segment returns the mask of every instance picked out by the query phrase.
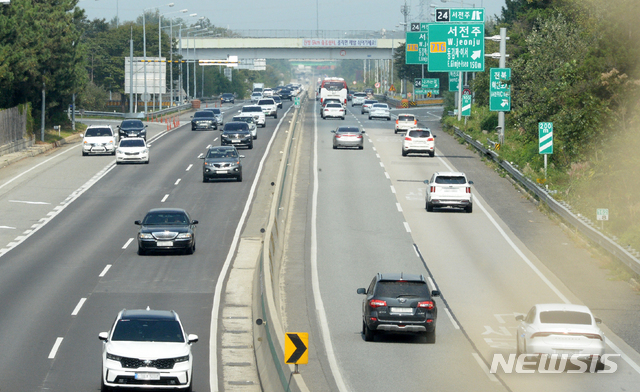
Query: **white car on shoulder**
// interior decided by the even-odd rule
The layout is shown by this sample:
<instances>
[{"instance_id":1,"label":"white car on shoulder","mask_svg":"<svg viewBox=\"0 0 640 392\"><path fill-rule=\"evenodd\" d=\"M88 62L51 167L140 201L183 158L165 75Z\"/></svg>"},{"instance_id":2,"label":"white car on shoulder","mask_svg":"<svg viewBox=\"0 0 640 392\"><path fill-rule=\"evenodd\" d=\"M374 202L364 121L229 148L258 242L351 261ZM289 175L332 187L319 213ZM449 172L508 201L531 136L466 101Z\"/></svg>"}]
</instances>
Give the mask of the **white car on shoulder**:
<instances>
[{"instance_id":1,"label":"white car on shoulder","mask_svg":"<svg viewBox=\"0 0 640 392\"><path fill-rule=\"evenodd\" d=\"M437 172L432 175L431 179L423 181L427 184L426 195L426 210L431 213L435 207L452 207L463 208L467 213L471 213L473 202L471 190L472 181L468 181L466 175L461 172Z\"/></svg>"},{"instance_id":2,"label":"white car on shoulder","mask_svg":"<svg viewBox=\"0 0 640 392\"><path fill-rule=\"evenodd\" d=\"M374 118L386 118L388 122L391 119L389 106L385 103L374 103L369 110L369 120L373 119Z\"/></svg>"},{"instance_id":3,"label":"white car on shoulder","mask_svg":"<svg viewBox=\"0 0 640 392\"><path fill-rule=\"evenodd\" d=\"M556 354L560 355L565 354L571 357L575 355L580 360L598 360L597 371L605 368L600 360L605 351L605 335L598 326L602 321L593 316L589 308L582 305L559 303L561 304L537 304L532 307L526 316L522 315L516 316L516 320L520 322L516 334L517 338L516 345L518 354L544 354L551 355Z\"/></svg>"},{"instance_id":4,"label":"white car on shoulder","mask_svg":"<svg viewBox=\"0 0 640 392\"><path fill-rule=\"evenodd\" d=\"M402 156L406 156L410 153L428 153L432 158L435 154L435 135L433 135L429 128L415 128L407 130L402 142Z\"/></svg>"},{"instance_id":5,"label":"white car on shoulder","mask_svg":"<svg viewBox=\"0 0 640 392\"><path fill-rule=\"evenodd\" d=\"M91 154L108 154L115 155L116 151L116 147L118 140L118 136L109 125L92 125L87 128L83 136L82 155L85 156Z\"/></svg>"},{"instance_id":6,"label":"white car on shoulder","mask_svg":"<svg viewBox=\"0 0 640 392\"><path fill-rule=\"evenodd\" d=\"M144 138L122 138L116 150L116 164L131 162L136 162L148 164L149 162L149 149Z\"/></svg>"}]
</instances>

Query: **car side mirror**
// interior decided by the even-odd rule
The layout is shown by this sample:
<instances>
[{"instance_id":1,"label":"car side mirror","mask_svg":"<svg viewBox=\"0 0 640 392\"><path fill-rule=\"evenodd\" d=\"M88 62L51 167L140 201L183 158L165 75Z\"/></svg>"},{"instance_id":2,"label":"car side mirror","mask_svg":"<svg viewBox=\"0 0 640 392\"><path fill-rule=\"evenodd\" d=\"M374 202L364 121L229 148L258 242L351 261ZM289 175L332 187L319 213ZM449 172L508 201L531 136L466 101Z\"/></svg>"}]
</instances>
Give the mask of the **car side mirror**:
<instances>
[{"instance_id":1,"label":"car side mirror","mask_svg":"<svg viewBox=\"0 0 640 392\"><path fill-rule=\"evenodd\" d=\"M137 220L133 223L136 225L141 225L141 221L139 220Z\"/></svg>"},{"instance_id":2,"label":"car side mirror","mask_svg":"<svg viewBox=\"0 0 640 392\"><path fill-rule=\"evenodd\" d=\"M108 340L108 332L100 332L98 336L99 338L99 340L106 341Z\"/></svg>"},{"instance_id":3,"label":"car side mirror","mask_svg":"<svg viewBox=\"0 0 640 392\"><path fill-rule=\"evenodd\" d=\"M119 129L121 128L120 125L115 126Z\"/></svg>"},{"instance_id":4,"label":"car side mirror","mask_svg":"<svg viewBox=\"0 0 640 392\"><path fill-rule=\"evenodd\" d=\"M145 128L149 127L147 126L149 125L144 125Z\"/></svg>"},{"instance_id":5,"label":"car side mirror","mask_svg":"<svg viewBox=\"0 0 640 392\"><path fill-rule=\"evenodd\" d=\"M594 317L596 324L601 324L602 322L602 320L600 318Z\"/></svg>"},{"instance_id":6,"label":"car side mirror","mask_svg":"<svg viewBox=\"0 0 640 392\"><path fill-rule=\"evenodd\" d=\"M524 316L522 315L518 315L514 318L518 321L524 321Z\"/></svg>"},{"instance_id":7,"label":"car side mirror","mask_svg":"<svg viewBox=\"0 0 640 392\"><path fill-rule=\"evenodd\" d=\"M437 136L435 134L431 134L432 137L436 138Z\"/></svg>"},{"instance_id":8,"label":"car side mirror","mask_svg":"<svg viewBox=\"0 0 640 392\"><path fill-rule=\"evenodd\" d=\"M423 183L425 184L429 184L429 180L424 180Z\"/></svg>"},{"instance_id":9,"label":"car side mirror","mask_svg":"<svg viewBox=\"0 0 640 392\"><path fill-rule=\"evenodd\" d=\"M438 290L432 290L431 295L433 297L439 297L440 295L440 291Z\"/></svg>"},{"instance_id":10,"label":"car side mirror","mask_svg":"<svg viewBox=\"0 0 640 392\"><path fill-rule=\"evenodd\" d=\"M197 220L192 220L191 224L194 224L195 225L199 223Z\"/></svg>"},{"instance_id":11,"label":"car side mirror","mask_svg":"<svg viewBox=\"0 0 640 392\"><path fill-rule=\"evenodd\" d=\"M475 183L473 181L469 181L469 184L473 185Z\"/></svg>"},{"instance_id":12,"label":"car side mirror","mask_svg":"<svg viewBox=\"0 0 640 392\"><path fill-rule=\"evenodd\" d=\"M241 113L243 111L239 110L238 109L238 113Z\"/></svg>"},{"instance_id":13,"label":"car side mirror","mask_svg":"<svg viewBox=\"0 0 640 392\"><path fill-rule=\"evenodd\" d=\"M205 159L205 156L203 155L198 156L199 159Z\"/></svg>"},{"instance_id":14,"label":"car side mirror","mask_svg":"<svg viewBox=\"0 0 640 392\"><path fill-rule=\"evenodd\" d=\"M198 335L192 334L190 334L187 336L189 344L197 342L199 339Z\"/></svg>"},{"instance_id":15,"label":"car side mirror","mask_svg":"<svg viewBox=\"0 0 640 392\"><path fill-rule=\"evenodd\" d=\"M329 131L332 133L336 133L336 131L334 130Z\"/></svg>"},{"instance_id":16,"label":"car side mirror","mask_svg":"<svg viewBox=\"0 0 640 392\"><path fill-rule=\"evenodd\" d=\"M364 130L361 131L363 134L366 133Z\"/></svg>"},{"instance_id":17,"label":"car side mirror","mask_svg":"<svg viewBox=\"0 0 640 392\"><path fill-rule=\"evenodd\" d=\"M357 294L366 294L366 289L364 288L358 288L357 290Z\"/></svg>"},{"instance_id":18,"label":"car side mirror","mask_svg":"<svg viewBox=\"0 0 640 392\"><path fill-rule=\"evenodd\" d=\"M190 116L190 118L193 118L193 116Z\"/></svg>"}]
</instances>

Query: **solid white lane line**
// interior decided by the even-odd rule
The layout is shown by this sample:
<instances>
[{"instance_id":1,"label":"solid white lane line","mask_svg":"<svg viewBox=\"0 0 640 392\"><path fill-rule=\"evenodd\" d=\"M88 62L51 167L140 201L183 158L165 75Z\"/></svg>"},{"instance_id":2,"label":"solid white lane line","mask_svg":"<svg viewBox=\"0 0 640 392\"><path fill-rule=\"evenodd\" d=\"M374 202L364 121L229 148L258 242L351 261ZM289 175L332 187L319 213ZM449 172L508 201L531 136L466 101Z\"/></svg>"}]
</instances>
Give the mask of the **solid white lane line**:
<instances>
[{"instance_id":1,"label":"solid white lane line","mask_svg":"<svg viewBox=\"0 0 640 392\"><path fill-rule=\"evenodd\" d=\"M44 202L35 202L29 201L13 200L9 200L9 202L16 203L20 203L38 205L47 205L52 203Z\"/></svg>"},{"instance_id":2,"label":"solid white lane line","mask_svg":"<svg viewBox=\"0 0 640 392\"><path fill-rule=\"evenodd\" d=\"M444 310L454 327L455 329L459 330L460 328L460 327L453 317L451 313L448 308L449 307L444 307Z\"/></svg>"},{"instance_id":3,"label":"solid white lane line","mask_svg":"<svg viewBox=\"0 0 640 392\"><path fill-rule=\"evenodd\" d=\"M84 303L85 303L86 299L87 298L81 298L79 302L71 314L72 316L76 316L79 312Z\"/></svg>"},{"instance_id":4,"label":"solid white lane line","mask_svg":"<svg viewBox=\"0 0 640 392\"><path fill-rule=\"evenodd\" d=\"M390 179L390 174L389 176L388 172L384 171L386 172L384 173L387 179Z\"/></svg>"},{"instance_id":5,"label":"solid white lane line","mask_svg":"<svg viewBox=\"0 0 640 392\"><path fill-rule=\"evenodd\" d=\"M169 194L166 194L162 199L161 201L162 203L166 201L169 196Z\"/></svg>"},{"instance_id":6,"label":"solid white lane line","mask_svg":"<svg viewBox=\"0 0 640 392\"><path fill-rule=\"evenodd\" d=\"M482 359L478 354L474 352L472 354L476 360L479 365L482 369L489 379L491 381L498 382L498 380L493 373L492 375Z\"/></svg>"},{"instance_id":7,"label":"solid white lane line","mask_svg":"<svg viewBox=\"0 0 640 392\"><path fill-rule=\"evenodd\" d=\"M181 179L177 179L177 180L174 184L174 185L178 185L180 183Z\"/></svg>"},{"instance_id":8,"label":"solid white lane line","mask_svg":"<svg viewBox=\"0 0 640 392\"><path fill-rule=\"evenodd\" d=\"M99 277L104 277L108 271L111 267L113 265L109 264L107 265L106 265L102 272L99 275Z\"/></svg>"},{"instance_id":9,"label":"solid white lane line","mask_svg":"<svg viewBox=\"0 0 640 392\"><path fill-rule=\"evenodd\" d=\"M135 239L133 238L129 238L125 244L123 245L122 249L126 249L130 243Z\"/></svg>"},{"instance_id":10,"label":"solid white lane line","mask_svg":"<svg viewBox=\"0 0 640 392\"><path fill-rule=\"evenodd\" d=\"M193 166L193 164L191 164L187 167L186 171L189 171Z\"/></svg>"},{"instance_id":11,"label":"solid white lane line","mask_svg":"<svg viewBox=\"0 0 640 392\"><path fill-rule=\"evenodd\" d=\"M321 294L319 280L317 256L318 251L317 236L317 212L319 183L318 174L318 138L317 115L314 115L314 139L313 162L313 169L314 173L313 178L312 211L311 218L311 247L310 251L312 282L312 288L321 334L330 368L339 391L344 392L348 391L335 355L326 313ZM314 104L314 113L317 113L317 100Z\"/></svg>"},{"instance_id":12,"label":"solid white lane line","mask_svg":"<svg viewBox=\"0 0 640 392\"><path fill-rule=\"evenodd\" d=\"M403 222L404 225L407 232L411 232L411 230L408 223L407 222Z\"/></svg>"},{"instance_id":13,"label":"solid white lane line","mask_svg":"<svg viewBox=\"0 0 640 392\"><path fill-rule=\"evenodd\" d=\"M396 192L396 191L393 185L391 185L390 188L391 188L391 192L395 194Z\"/></svg>"},{"instance_id":14,"label":"solid white lane line","mask_svg":"<svg viewBox=\"0 0 640 392\"><path fill-rule=\"evenodd\" d=\"M0 226L0 229L9 229L14 230L17 228L13 227L5 226Z\"/></svg>"},{"instance_id":15,"label":"solid white lane line","mask_svg":"<svg viewBox=\"0 0 640 392\"><path fill-rule=\"evenodd\" d=\"M640 366L637 364L627 355L616 345L609 339L605 339L606 343L618 354L626 361L637 373L640 373Z\"/></svg>"},{"instance_id":16,"label":"solid white lane line","mask_svg":"<svg viewBox=\"0 0 640 392\"><path fill-rule=\"evenodd\" d=\"M55 342L53 347L48 356L48 359L52 359L56 357L55 356L63 340L63 338L62 337L58 337Z\"/></svg>"},{"instance_id":17,"label":"solid white lane line","mask_svg":"<svg viewBox=\"0 0 640 392\"><path fill-rule=\"evenodd\" d=\"M401 206L400 203L396 203L397 208L399 212L402 212L403 211Z\"/></svg>"}]
</instances>

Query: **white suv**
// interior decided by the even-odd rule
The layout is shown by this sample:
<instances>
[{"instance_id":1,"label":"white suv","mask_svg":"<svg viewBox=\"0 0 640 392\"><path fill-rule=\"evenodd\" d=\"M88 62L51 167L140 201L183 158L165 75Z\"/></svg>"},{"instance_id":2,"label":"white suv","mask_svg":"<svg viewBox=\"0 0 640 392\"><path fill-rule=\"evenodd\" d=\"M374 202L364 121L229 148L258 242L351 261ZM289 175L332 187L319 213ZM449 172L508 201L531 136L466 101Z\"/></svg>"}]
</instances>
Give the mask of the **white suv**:
<instances>
[{"instance_id":1,"label":"white suv","mask_svg":"<svg viewBox=\"0 0 640 392\"><path fill-rule=\"evenodd\" d=\"M435 137L428 128L414 128L407 131L402 142L402 156L406 156L410 153L418 152L427 153L432 157L435 155Z\"/></svg>"},{"instance_id":2,"label":"white suv","mask_svg":"<svg viewBox=\"0 0 640 392\"><path fill-rule=\"evenodd\" d=\"M272 116L275 120L277 117L277 111L278 107L276 102L271 98L264 98L260 100L259 100L257 104L257 105L261 107L263 112L264 112L265 116Z\"/></svg>"},{"instance_id":3,"label":"white suv","mask_svg":"<svg viewBox=\"0 0 640 392\"><path fill-rule=\"evenodd\" d=\"M397 135L398 131L406 131L409 129L417 127L418 120L415 115L411 114L402 113L398 115L395 125L395 132Z\"/></svg>"},{"instance_id":4,"label":"white suv","mask_svg":"<svg viewBox=\"0 0 640 392\"><path fill-rule=\"evenodd\" d=\"M367 96L368 95L363 92L355 92L354 94L353 92L352 103L352 107L357 105L362 106Z\"/></svg>"},{"instance_id":5,"label":"white suv","mask_svg":"<svg viewBox=\"0 0 640 392\"><path fill-rule=\"evenodd\" d=\"M436 207L453 207L464 208L466 212L471 213L473 202L471 190L472 181L468 181L466 175L461 172L435 172L430 180L425 180L424 183L427 184L426 195L426 210L430 212Z\"/></svg>"},{"instance_id":6,"label":"white suv","mask_svg":"<svg viewBox=\"0 0 640 392\"><path fill-rule=\"evenodd\" d=\"M110 332L100 332L99 337L102 342L102 367L101 390L105 391L112 387L168 389L181 389L189 392L192 387L192 378L193 358L191 352L191 345L199 340L197 335L186 335L178 315L174 311L152 310L148 308L144 310L120 310Z\"/></svg>"},{"instance_id":7,"label":"white suv","mask_svg":"<svg viewBox=\"0 0 640 392\"><path fill-rule=\"evenodd\" d=\"M264 128L266 125L266 118L261 106L253 105L249 105L241 107L243 108L237 112L246 115L252 115L256 124Z\"/></svg>"},{"instance_id":8,"label":"white suv","mask_svg":"<svg viewBox=\"0 0 640 392\"><path fill-rule=\"evenodd\" d=\"M117 146L118 138L117 133L114 133L110 125L94 125L87 128L83 136L82 155L85 156L91 154L108 154L115 155Z\"/></svg>"}]
</instances>

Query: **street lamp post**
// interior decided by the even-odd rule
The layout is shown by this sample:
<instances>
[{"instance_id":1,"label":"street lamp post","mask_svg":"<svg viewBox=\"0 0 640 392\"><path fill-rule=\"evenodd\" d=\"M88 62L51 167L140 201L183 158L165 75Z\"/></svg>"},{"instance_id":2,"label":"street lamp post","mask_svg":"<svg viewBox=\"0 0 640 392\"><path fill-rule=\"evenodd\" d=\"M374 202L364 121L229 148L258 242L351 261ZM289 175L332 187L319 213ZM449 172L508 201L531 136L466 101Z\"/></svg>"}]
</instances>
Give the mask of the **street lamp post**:
<instances>
[{"instance_id":1,"label":"street lamp post","mask_svg":"<svg viewBox=\"0 0 640 392\"><path fill-rule=\"evenodd\" d=\"M197 67L196 51L195 38L196 36L209 34L211 32L206 29L207 31L200 32L202 33L195 33L194 31L193 38L194 36L193 43L193 47L194 67L193 83L194 93L194 98L196 98L197 94L197 82L196 65Z\"/></svg>"},{"instance_id":2,"label":"street lamp post","mask_svg":"<svg viewBox=\"0 0 640 392\"><path fill-rule=\"evenodd\" d=\"M159 37L159 48L158 46L159 54L159 61L161 61L161 40L162 32L161 21L163 16L166 15L178 13L184 13L188 12L188 9L182 9L182 10L174 12L162 14L159 14L158 20L159 30L158 39ZM162 110L162 92L161 87L162 83L159 79L159 109ZM160 67L161 69L162 63L163 62L159 62ZM171 19L169 23L172 23ZM165 83L166 81L166 76L165 78Z\"/></svg>"},{"instance_id":3,"label":"street lamp post","mask_svg":"<svg viewBox=\"0 0 640 392\"><path fill-rule=\"evenodd\" d=\"M158 7L152 7L143 9L143 46L144 68L144 96L145 116L148 110L148 99L147 94L148 96L147 83L147 71L146 67L147 63L146 50L146 11L153 9ZM164 6L173 7L174 3L170 3Z\"/></svg>"},{"instance_id":4,"label":"street lamp post","mask_svg":"<svg viewBox=\"0 0 640 392\"><path fill-rule=\"evenodd\" d=\"M190 28L184 29L187 33L187 39L186 48L187 52L185 57L187 73L186 89L187 100L190 92L189 88L190 76L189 74L190 72L188 64L189 60L188 61L189 47L189 35L190 31L188 30L195 30L192 32L201 31L202 29L200 25L194 25L194 26ZM180 31L180 50L182 54L182 40L181 36L182 28ZM203 18L202 16L201 19Z\"/></svg>"}]
</instances>

